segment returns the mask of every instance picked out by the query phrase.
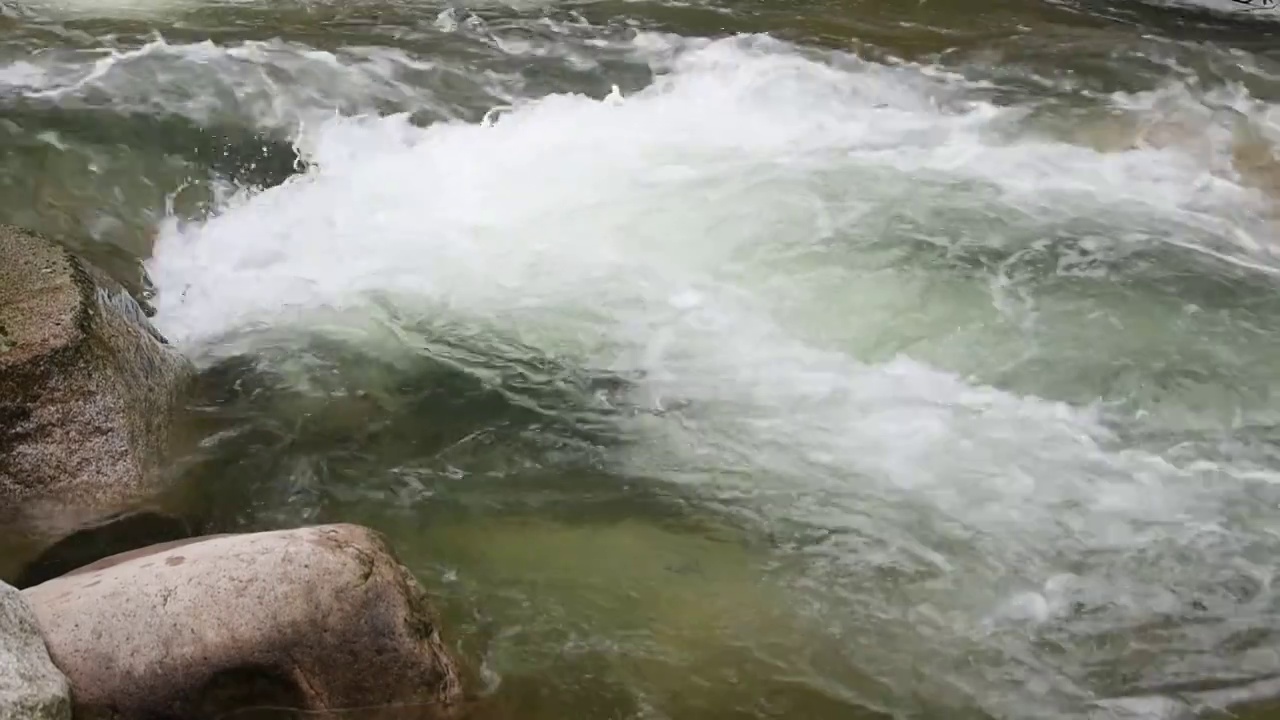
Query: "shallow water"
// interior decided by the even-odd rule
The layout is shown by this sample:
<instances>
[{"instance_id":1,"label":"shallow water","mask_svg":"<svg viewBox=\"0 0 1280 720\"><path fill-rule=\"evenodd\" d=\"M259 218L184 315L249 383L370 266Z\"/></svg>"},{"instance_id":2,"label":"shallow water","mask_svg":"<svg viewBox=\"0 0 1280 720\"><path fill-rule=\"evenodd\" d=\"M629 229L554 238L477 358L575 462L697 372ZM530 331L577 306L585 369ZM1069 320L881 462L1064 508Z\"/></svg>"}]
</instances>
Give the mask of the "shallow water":
<instances>
[{"instance_id":1,"label":"shallow water","mask_svg":"<svg viewBox=\"0 0 1280 720\"><path fill-rule=\"evenodd\" d=\"M189 423L198 436L181 465L219 530L350 519L380 528L440 599L451 638L492 707L519 718L1084 718L1098 700L1279 673L1280 596L1273 587L1280 495L1280 318L1277 12L1232 3L857 1L283 2L180 0L31 0L0 13L0 219L55 233L100 259L157 307L156 325L207 371Z\"/></svg>"}]
</instances>

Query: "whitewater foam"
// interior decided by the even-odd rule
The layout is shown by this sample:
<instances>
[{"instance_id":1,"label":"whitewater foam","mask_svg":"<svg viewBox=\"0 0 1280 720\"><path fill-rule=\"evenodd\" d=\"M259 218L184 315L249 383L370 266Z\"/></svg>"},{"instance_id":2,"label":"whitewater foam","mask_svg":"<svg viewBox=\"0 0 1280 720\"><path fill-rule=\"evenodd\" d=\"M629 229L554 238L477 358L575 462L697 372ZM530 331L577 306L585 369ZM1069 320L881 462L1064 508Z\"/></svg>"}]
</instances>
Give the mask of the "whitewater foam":
<instances>
[{"instance_id":1,"label":"whitewater foam","mask_svg":"<svg viewBox=\"0 0 1280 720\"><path fill-rule=\"evenodd\" d=\"M880 294L903 269L875 266L859 254L885 241L864 227L894 203L922 202L920 191L940 182L955 205L982 204L981 214L1004 214L986 243L1019 242L1019 222L1038 230L1100 211L1135 234L1170 227L1216 203L1238 203L1235 186L1196 185L1203 171L1175 152L1139 150L1111 155L1052 142L992 144L983 133L1006 110L980 103L944 110L927 93L889 82L873 68L851 73L747 40L708 43L677 58L672 71L618 105L579 95L551 96L523 103L488 126L443 122L421 130L403 117L335 119L304 131L298 142L316 170L246 199L205 224L166 227L148 269L160 289L158 321L166 334L189 347L212 343L245 328L304 323L309 311L374 313L389 298L400 316L430 326L437 315L479 324L588 365L644 370L652 388L701 400L704 408L725 401L734 423L760 422L792 449L818 443L799 457L822 457L907 486L927 483L944 493L954 481L944 457L958 451L939 440L973 446L975 468L991 465L994 443L1006 437L1010 454L1021 452L1033 432L1049 433L1030 444L1045 448L1047 466L1111 462L1095 443L1107 435L1086 413L982 390L904 360L867 371L838 349L823 349L781 328L772 314L783 307L835 328L849 318L823 316L831 282L805 283L833 265L848 286L835 301L852 310L864 299L855 285L866 278ZM968 311L990 313L986 292L956 294ZM1162 513L1156 495L1120 503L1127 511ZM833 428L875 429L862 444L847 436L831 448ZM920 223L948 207L893 208ZM1018 493L1043 503L1043 489L1033 483ZM1076 502L1095 490L1067 484ZM991 498L1006 501L1018 481ZM963 416L978 424L971 438Z\"/></svg>"},{"instance_id":2,"label":"whitewater foam","mask_svg":"<svg viewBox=\"0 0 1280 720\"><path fill-rule=\"evenodd\" d=\"M621 419L637 439L614 457L618 467L752 507L762 522L823 528L828 538L806 552L838 577L851 605L841 609L861 633L896 633L895 642L910 642L931 621L933 647L883 660L886 672L909 674L944 642L939 633L984 638L993 611L1047 622L1062 606L1026 594L1071 568L1108 574L1138 553L1158 553L1223 529L1230 467L1181 467L1157 454L1124 448L1098 410L998 390L894 352L874 363L858 357L958 333L965 339L953 351L1000 364L1027 353L1021 318L1010 318L987 278L945 262L965 250L1011 252L1054 238L1096 233L1096 244L1158 244L1171 234L1190 245L1223 232L1222 208L1248 207L1251 196L1172 147L1108 153L1044 139L1008 139L997 130L1020 111L961 97L947 79L858 63L824 64L759 38L737 38L665 50L654 83L613 102L570 93L520 101L488 123L441 122L422 129L403 116L339 118L304 125L296 141L314 168L278 187L242 196L208 222L164 226L148 268L156 285L159 328L194 355L242 352L261 336L392 325L398 332L368 332L367 352L412 354L424 338L461 324L505 336L567 361L642 377L631 401L657 405L678 397L686 411ZM1153 594L1197 571L1192 562L1173 577L1141 577L1094 592L1099 603ZM930 579L909 592L864 583L889 569ZM935 611L903 618L902 603ZM878 351L864 335L880 334Z\"/></svg>"}]
</instances>

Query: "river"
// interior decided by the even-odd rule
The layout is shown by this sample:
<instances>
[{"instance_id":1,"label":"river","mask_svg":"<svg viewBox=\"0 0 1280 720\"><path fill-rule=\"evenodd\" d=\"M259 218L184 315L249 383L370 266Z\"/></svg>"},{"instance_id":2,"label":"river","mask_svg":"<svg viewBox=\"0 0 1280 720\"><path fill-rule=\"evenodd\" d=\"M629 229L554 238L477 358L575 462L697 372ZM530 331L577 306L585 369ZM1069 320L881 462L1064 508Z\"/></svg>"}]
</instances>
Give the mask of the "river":
<instances>
[{"instance_id":1,"label":"river","mask_svg":"<svg viewBox=\"0 0 1280 720\"><path fill-rule=\"evenodd\" d=\"M496 714L523 720L653 720L1087 718L1103 701L1280 674L1280 533L1280 125L1280 9L1215 0L1198 4L1121 0L0 0L0 219L68 239L154 304L156 326L205 370L179 469L219 531L347 520L379 528L437 598L451 642Z\"/></svg>"}]
</instances>

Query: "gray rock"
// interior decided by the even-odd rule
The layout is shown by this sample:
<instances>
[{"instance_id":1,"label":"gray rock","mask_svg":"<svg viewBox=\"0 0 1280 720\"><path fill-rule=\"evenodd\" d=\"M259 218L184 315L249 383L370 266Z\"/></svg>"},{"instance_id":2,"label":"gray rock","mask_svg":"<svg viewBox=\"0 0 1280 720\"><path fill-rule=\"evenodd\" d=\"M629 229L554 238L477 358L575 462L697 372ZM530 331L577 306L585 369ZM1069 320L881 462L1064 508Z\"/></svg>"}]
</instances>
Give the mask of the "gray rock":
<instances>
[{"instance_id":1,"label":"gray rock","mask_svg":"<svg viewBox=\"0 0 1280 720\"><path fill-rule=\"evenodd\" d=\"M0 582L0 720L71 720L71 705L67 680L50 659L34 615L25 598L15 589Z\"/></svg>"},{"instance_id":2,"label":"gray rock","mask_svg":"<svg viewBox=\"0 0 1280 720\"><path fill-rule=\"evenodd\" d=\"M257 707L294 708L310 712L351 710L350 718L413 717L428 720L450 716L462 705L459 673L439 635L436 619L425 592L375 532L355 525L330 525L293 530L207 537L144 548L108 558L23 591L34 608L54 661L71 680L76 720L173 718L212 720Z\"/></svg>"},{"instance_id":3,"label":"gray rock","mask_svg":"<svg viewBox=\"0 0 1280 720\"><path fill-rule=\"evenodd\" d=\"M12 582L17 589L23 589L46 581L109 556L160 543L192 538L197 534L187 520L151 510L144 509L112 515L68 535L47 548L25 566Z\"/></svg>"},{"instance_id":4,"label":"gray rock","mask_svg":"<svg viewBox=\"0 0 1280 720\"><path fill-rule=\"evenodd\" d=\"M0 225L0 530L4 551L0 556L0 578L11 579L20 566L52 543L105 516L127 509L162 487L171 416L194 375L194 370L153 328L136 302L118 285L63 247L20 229Z\"/></svg>"}]
</instances>

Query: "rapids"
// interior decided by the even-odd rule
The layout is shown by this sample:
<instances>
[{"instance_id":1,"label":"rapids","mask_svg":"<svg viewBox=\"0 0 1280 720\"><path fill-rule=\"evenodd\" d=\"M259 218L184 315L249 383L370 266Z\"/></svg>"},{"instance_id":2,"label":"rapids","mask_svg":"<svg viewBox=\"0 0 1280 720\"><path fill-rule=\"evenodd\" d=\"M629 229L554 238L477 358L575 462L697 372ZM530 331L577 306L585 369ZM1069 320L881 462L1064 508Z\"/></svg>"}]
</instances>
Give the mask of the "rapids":
<instances>
[{"instance_id":1,"label":"rapids","mask_svg":"<svg viewBox=\"0 0 1280 720\"><path fill-rule=\"evenodd\" d=\"M1280 244L1280 59L1267 43L1280 12L1233 3L1073 3L1036 0L801 2L278 2L30 0L0 14L0 219L74 237L151 299L157 327L205 369L207 394L191 408L190 482L226 530L345 519L379 527L439 597L474 684L515 718L1085 718L1100 700L1279 674L1280 597L1272 564L1280 549Z\"/></svg>"}]
</instances>

